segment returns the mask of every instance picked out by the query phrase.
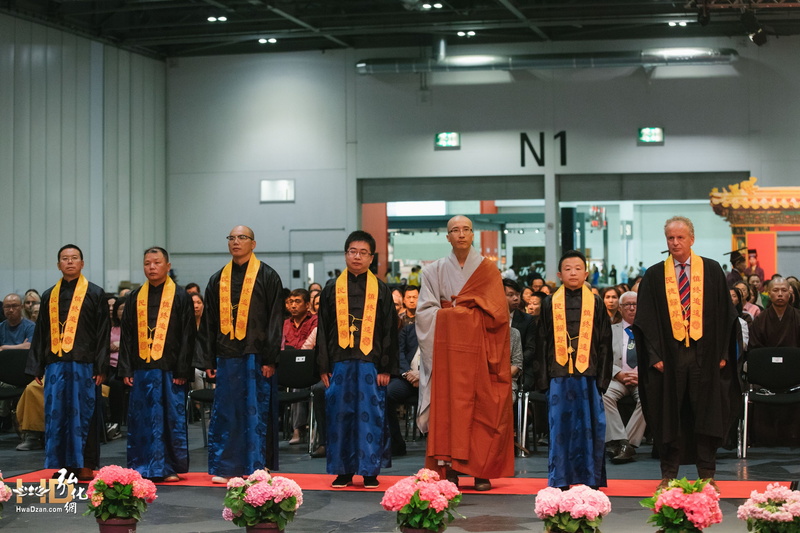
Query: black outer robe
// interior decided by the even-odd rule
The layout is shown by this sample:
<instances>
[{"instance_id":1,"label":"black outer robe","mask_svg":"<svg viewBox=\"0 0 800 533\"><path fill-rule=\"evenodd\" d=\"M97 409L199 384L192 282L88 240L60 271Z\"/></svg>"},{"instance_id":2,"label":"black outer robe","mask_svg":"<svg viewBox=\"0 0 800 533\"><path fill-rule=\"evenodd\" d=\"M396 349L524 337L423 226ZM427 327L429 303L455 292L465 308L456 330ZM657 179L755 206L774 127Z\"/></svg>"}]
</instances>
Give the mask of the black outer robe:
<instances>
[{"instance_id":1,"label":"black outer robe","mask_svg":"<svg viewBox=\"0 0 800 533\"><path fill-rule=\"evenodd\" d=\"M354 348L341 348L338 343L338 327L336 318L335 283L328 283L321 293L318 315L317 350L317 363L320 374L333 372L334 363L352 359L371 362L376 366L378 373L387 373L393 376L399 376L399 357L397 315L390 289L384 282L378 279L378 296L373 347L369 354L363 355L358 347L360 342L360 331L354 331ZM363 303L366 296L366 272L358 277L348 273L348 296L350 300L350 312L359 320L363 315Z\"/></svg>"},{"instance_id":2,"label":"black outer robe","mask_svg":"<svg viewBox=\"0 0 800 533\"><path fill-rule=\"evenodd\" d=\"M38 317L25 372L36 377L44 376L45 365L62 361L72 361L84 363L93 363L93 376L106 376L110 362L110 319L105 291L100 287L90 282L80 311L73 349L60 357L51 351L49 304L53 286L43 293ZM77 283L77 279L70 282L62 281L59 296L59 320L62 322L66 320L71 302Z\"/></svg>"},{"instance_id":3,"label":"black outer robe","mask_svg":"<svg viewBox=\"0 0 800 533\"><path fill-rule=\"evenodd\" d=\"M604 304L598 296L594 295L594 322L590 347L589 366L583 374L575 371L574 376L595 376L597 389L602 395L610 383L613 364L612 335L610 320ZM568 367L559 365L555 360L555 350L553 329L552 296L547 296L542 303L541 313L537 325L535 360L534 371L536 377L535 386L536 390L545 391L550 388L550 379L569 376ZM582 291L578 290L569 290L565 288L565 315L568 331L572 336L579 331Z\"/></svg>"},{"instance_id":4,"label":"black outer robe","mask_svg":"<svg viewBox=\"0 0 800 533\"><path fill-rule=\"evenodd\" d=\"M277 273L261 260L252 294L245 338L241 340L231 339L229 335L221 333L219 314L219 292L222 269L211 276L205 292L204 309L198 334L197 349L193 363L196 368L203 369L216 368L216 357L231 358L240 357L254 353L260 366L277 364L282 342L284 299L282 293L282 282ZM241 265L233 264L231 276L231 301L234 306L238 305L248 262ZM233 326L236 322L236 309L233 313Z\"/></svg>"},{"instance_id":5,"label":"black outer robe","mask_svg":"<svg viewBox=\"0 0 800 533\"><path fill-rule=\"evenodd\" d=\"M121 334L118 367L118 376L123 377L133 377L135 370L159 369L166 371L172 371L174 379L194 380L194 370L192 364L195 348L196 327L192 299L181 286L176 286L170 318L162 357L158 361L152 360L148 363L139 356L138 335L137 299L142 287L135 290L129 295L121 321ZM148 297L148 327L154 328L157 322L157 316L160 306L164 284L157 287L150 286Z\"/></svg>"},{"instance_id":6,"label":"black outer robe","mask_svg":"<svg viewBox=\"0 0 800 533\"><path fill-rule=\"evenodd\" d=\"M701 397L704 401L695 415L692 427L688 416L679 416L675 385L675 364L679 346L684 342L673 339L669 317L664 278L665 263L661 262L647 269L638 291L637 312L633 327L637 349L639 374L639 393L647 425L652 430L656 445L676 441L682 435L684 439L691 439L693 434L701 434L724 439L741 398L740 386L736 374L736 334L737 314L730 297L724 273L717 261L700 257L704 265L703 335L698 341L694 342L702 370ZM685 454L681 464L694 463L694 447L684 446ZM665 372L661 373L652 366L663 360ZM727 361L726 367L720 371L719 364L722 359ZM685 426L681 435L681 422Z\"/></svg>"}]
</instances>

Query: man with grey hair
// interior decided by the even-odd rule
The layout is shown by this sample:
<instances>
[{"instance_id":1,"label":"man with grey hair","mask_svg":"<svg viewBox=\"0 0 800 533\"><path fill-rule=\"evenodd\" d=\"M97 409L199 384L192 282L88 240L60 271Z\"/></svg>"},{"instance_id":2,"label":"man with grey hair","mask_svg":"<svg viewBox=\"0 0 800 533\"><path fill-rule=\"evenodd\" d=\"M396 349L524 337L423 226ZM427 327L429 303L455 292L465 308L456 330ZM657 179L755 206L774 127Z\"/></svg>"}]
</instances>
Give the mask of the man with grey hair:
<instances>
[{"instance_id":1,"label":"man with grey hair","mask_svg":"<svg viewBox=\"0 0 800 533\"><path fill-rule=\"evenodd\" d=\"M606 416L606 445L613 464L627 463L634 460L635 450L641 443L646 425L644 419L638 389L638 365L635 341L632 328L637 309L637 292L627 291L619 298L622 321L611 326L613 347L613 355L612 380L603 397ZM618 408L618 401L627 396L632 396L637 404L627 424L623 424Z\"/></svg>"},{"instance_id":2,"label":"man with grey hair","mask_svg":"<svg viewBox=\"0 0 800 533\"><path fill-rule=\"evenodd\" d=\"M768 295L772 304L754 320L750 330L749 348L770 347L800 347L800 311L791 305L791 299L792 291L788 281L781 277L776 277L768 283Z\"/></svg>"},{"instance_id":3,"label":"man with grey hair","mask_svg":"<svg viewBox=\"0 0 800 533\"><path fill-rule=\"evenodd\" d=\"M22 301L19 295L12 293L6 296L3 300L3 312L6 320L0 324L0 351L10 349L29 349L31 344L35 327L35 323L22 316Z\"/></svg>"},{"instance_id":4,"label":"man with grey hair","mask_svg":"<svg viewBox=\"0 0 800 533\"><path fill-rule=\"evenodd\" d=\"M696 255L692 250L695 235L692 222L683 216L667 219L664 230L670 256L665 260L647 269L638 291L638 309L635 319L634 332L638 363L639 392L647 425L651 428L660 457L662 478L658 489L667 487L671 479L677 478L680 464L695 463L699 477L706 479L717 489L713 479L716 469L716 450L728 433L728 429L733 420L732 406L737 404L741 397L736 372L736 345L735 340L737 315L732 303L722 268L716 261Z\"/></svg>"}]
</instances>

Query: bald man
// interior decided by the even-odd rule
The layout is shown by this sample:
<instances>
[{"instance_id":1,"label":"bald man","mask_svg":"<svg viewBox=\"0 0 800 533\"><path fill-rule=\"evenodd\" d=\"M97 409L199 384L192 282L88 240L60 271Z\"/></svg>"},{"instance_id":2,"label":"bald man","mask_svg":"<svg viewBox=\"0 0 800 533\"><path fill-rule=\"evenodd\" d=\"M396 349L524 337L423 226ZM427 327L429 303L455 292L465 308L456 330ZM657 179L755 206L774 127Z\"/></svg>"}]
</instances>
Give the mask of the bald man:
<instances>
[{"instance_id":1,"label":"bald man","mask_svg":"<svg viewBox=\"0 0 800 533\"><path fill-rule=\"evenodd\" d=\"M235 226L226 238L232 259L227 265L211 277L206 288L204 313L201 320L198 347L193 366L205 370L209 378L216 378L216 387L208 433L209 469L213 483L226 483L229 477L250 475L255 469L277 468L277 384L275 369L281 346L284 302L280 277L273 269L255 257L256 242L253 230L246 226Z\"/></svg>"},{"instance_id":2,"label":"bald man","mask_svg":"<svg viewBox=\"0 0 800 533\"><path fill-rule=\"evenodd\" d=\"M490 478L513 476L514 462L509 316L508 306L500 274L495 264L482 256L472 245L474 237L471 219L459 215L450 219L447 226L447 239L452 248L451 254L423 268L416 317L416 329L420 351L420 377L419 426L423 432L428 432L426 467L438 470L456 483L458 472L475 477L475 490L491 490Z\"/></svg>"},{"instance_id":3,"label":"bald man","mask_svg":"<svg viewBox=\"0 0 800 533\"><path fill-rule=\"evenodd\" d=\"M749 348L770 347L800 347L800 311L791 305L792 290L788 281L781 277L776 277L768 283L768 295L772 304L754 320L750 330Z\"/></svg>"}]
</instances>

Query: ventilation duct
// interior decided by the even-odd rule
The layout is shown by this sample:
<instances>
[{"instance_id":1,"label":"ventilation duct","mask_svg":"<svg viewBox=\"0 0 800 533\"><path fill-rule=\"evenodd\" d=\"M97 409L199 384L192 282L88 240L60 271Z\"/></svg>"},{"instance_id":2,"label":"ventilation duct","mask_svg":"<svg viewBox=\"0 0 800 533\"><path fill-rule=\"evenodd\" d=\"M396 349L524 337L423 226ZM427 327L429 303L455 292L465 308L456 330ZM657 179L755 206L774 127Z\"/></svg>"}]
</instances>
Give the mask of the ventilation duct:
<instances>
[{"instance_id":1,"label":"ventilation duct","mask_svg":"<svg viewBox=\"0 0 800 533\"><path fill-rule=\"evenodd\" d=\"M497 55L469 55L442 57L442 50L437 50L438 59L377 58L359 61L356 65L357 72L364 75L373 74L394 74L436 72L450 72L504 70L563 69L625 67L644 67L700 65L704 66L729 65L738 59L738 54L734 49L694 48L656 48L637 51L583 53L579 54L538 54L505 56Z\"/></svg>"}]
</instances>

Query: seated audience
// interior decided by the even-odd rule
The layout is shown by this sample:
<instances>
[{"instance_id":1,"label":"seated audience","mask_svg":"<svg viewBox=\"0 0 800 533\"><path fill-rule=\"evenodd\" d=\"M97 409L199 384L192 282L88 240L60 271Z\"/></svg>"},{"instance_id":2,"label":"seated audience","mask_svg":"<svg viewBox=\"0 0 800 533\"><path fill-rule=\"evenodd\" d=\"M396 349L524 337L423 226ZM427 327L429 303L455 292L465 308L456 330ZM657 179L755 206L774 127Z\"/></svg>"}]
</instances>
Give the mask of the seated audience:
<instances>
[{"instance_id":1,"label":"seated audience","mask_svg":"<svg viewBox=\"0 0 800 533\"><path fill-rule=\"evenodd\" d=\"M750 348L787 346L800 347L800 311L790 305L791 293L790 284L783 278L779 277L771 280L768 284L768 292L771 303L753 322L750 337Z\"/></svg>"},{"instance_id":2,"label":"seated audience","mask_svg":"<svg viewBox=\"0 0 800 533\"><path fill-rule=\"evenodd\" d=\"M620 322L622 318L619 307L619 302L620 294L615 286L609 286L611 287L606 287L600 292L600 296L603 301L606 310L609 316L612 325Z\"/></svg>"},{"instance_id":3,"label":"seated audience","mask_svg":"<svg viewBox=\"0 0 800 533\"><path fill-rule=\"evenodd\" d=\"M23 317L35 322L36 320L33 314L34 306L40 304L41 300L40 294L34 289L28 289L25 293L23 299L23 310L22 308Z\"/></svg>"},{"instance_id":4,"label":"seated audience","mask_svg":"<svg viewBox=\"0 0 800 533\"><path fill-rule=\"evenodd\" d=\"M606 448L614 465L633 461L636 454L635 450L640 444L643 438L645 427L645 422L639 397L636 346L631 327L635 318L637 307L637 293L630 291L623 294L620 299L621 322L612 325L612 343L613 356L612 379L603 397L606 416ZM627 426L623 424L618 407L618 403L624 396L632 396L637 404Z\"/></svg>"}]
</instances>

